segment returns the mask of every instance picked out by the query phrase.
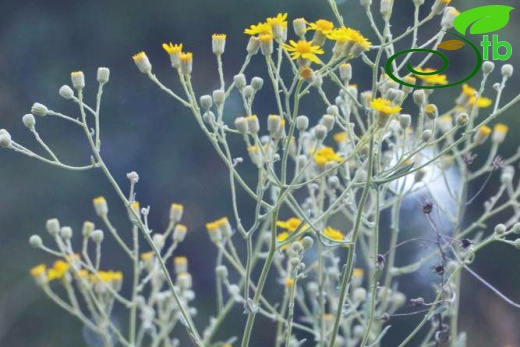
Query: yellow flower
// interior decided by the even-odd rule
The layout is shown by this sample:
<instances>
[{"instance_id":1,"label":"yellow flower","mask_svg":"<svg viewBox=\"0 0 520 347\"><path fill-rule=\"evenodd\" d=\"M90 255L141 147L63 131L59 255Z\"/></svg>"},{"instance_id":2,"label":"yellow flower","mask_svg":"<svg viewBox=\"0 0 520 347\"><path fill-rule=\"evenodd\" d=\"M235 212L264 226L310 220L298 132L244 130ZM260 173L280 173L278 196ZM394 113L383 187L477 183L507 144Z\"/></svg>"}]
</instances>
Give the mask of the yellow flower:
<instances>
[{"instance_id":1,"label":"yellow flower","mask_svg":"<svg viewBox=\"0 0 520 347\"><path fill-rule=\"evenodd\" d=\"M40 264L30 269L30 273L32 277L38 277L42 276L46 274L46 265L44 264Z\"/></svg>"},{"instance_id":2,"label":"yellow flower","mask_svg":"<svg viewBox=\"0 0 520 347\"><path fill-rule=\"evenodd\" d=\"M303 40L296 42L294 40L290 40L290 44L283 44L284 49L285 49L289 52L292 59L295 60L301 58L308 60L317 64L321 64L320 60L316 54L322 54L325 52L318 46L313 46L311 42Z\"/></svg>"},{"instance_id":3,"label":"yellow flower","mask_svg":"<svg viewBox=\"0 0 520 347\"><path fill-rule=\"evenodd\" d=\"M332 22L322 19L320 19L315 22L311 23L309 23L309 28L308 26L307 31L313 30L317 30L321 31L322 34L327 35L334 29L334 25Z\"/></svg>"},{"instance_id":4,"label":"yellow flower","mask_svg":"<svg viewBox=\"0 0 520 347\"><path fill-rule=\"evenodd\" d=\"M437 84L438 85L444 85L448 84L447 78L446 75L434 74L430 75L426 75L416 74L415 76L423 81L428 84L433 85ZM429 73L437 71L431 68L426 68L424 69L419 67L415 67L414 70L421 73Z\"/></svg>"},{"instance_id":5,"label":"yellow flower","mask_svg":"<svg viewBox=\"0 0 520 347\"><path fill-rule=\"evenodd\" d=\"M388 116L397 113L401 111L401 107L397 105L393 106L391 101L383 98L379 98L372 100L370 104L371 108L379 112L379 114Z\"/></svg>"},{"instance_id":6,"label":"yellow flower","mask_svg":"<svg viewBox=\"0 0 520 347\"><path fill-rule=\"evenodd\" d=\"M491 137L492 142L501 144L504 141L508 131L508 126L504 124L499 123L494 126L493 130L492 139Z\"/></svg>"},{"instance_id":7,"label":"yellow flower","mask_svg":"<svg viewBox=\"0 0 520 347\"><path fill-rule=\"evenodd\" d=\"M287 35L283 35L283 32L286 32L287 24L287 13L278 13L276 17L271 17L267 18L266 23L271 26L271 29L273 33L276 38L282 38Z\"/></svg>"},{"instance_id":8,"label":"yellow flower","mask_svg":"<svg viewBox=\"0 0 520 347\"><path fill-rule=\"evenodd\" d=\"M58 261L55 261L52 268L48 270L47 275L48 280L51 281L55 279L59 279L63 278L65 274L68 270L69 266L65 261L61 260L56 260Z\"/></svg>"},{"instance_id":9,"label":"yellow flower","mask_svg":"<svg viewBox=\"0 0 520 347\"><path fill-rule=\"evenodd\" d=\"M347 140L348 133L346 131L342 131L342 132L337 133L333 135L333 139L338 143L345 143Z\"/></svg>"},{"instance_id":10,"label":"yellow flower","mask_svg":"<svg viewBox=\"0 0 520 347\"><path fill-rule=\"evenodd\" d=\"M162 48L169 54L180 54L182 51L183 44L173 44L170 42L169 44L165 43L162 44Z\"/></svg>"},{"instance_id":11,"label":"yellow flower","mask_svg":"<svg viewBox=\"0 0 520 347\"><path fill-rule=\"evenodd\" d=\"M474 96L470 98L468 104L472 107L476 104L477 108L485 108L489 107L492 103L492 100L486 97L484 97L480 96L478 99Z\"/></svg>"},{"instance_id":12,"label":"yellow flower","mask_svg":"<svg viewBox=\"0 0 520 347\"><path fill-rule=\"evenodd\" d=\"M353 45L359 53L362 51L368 51L372 43L367 39L358 31L348 27L342 26L342 27L331 30L327 36L330 40L337 41L342 43L346 43L351 42Z\"/></svg>"},{"instance_id":13,"label":"yellow flower","mask_svg":"<svg viewBox=\"0 0 520 347\"><path fill-rule=\"evenodd\" d=\"M244 32L245 34L252 35L265 34L267 33L272 34L272 29L271 25L265 22L261 22L256 25L251 25L250 29L245 29Z\"/></svg>"},{"instance_id":14,"label":"yellow flower","mask_svg":"<svg viewBox=\"0 0 520 347\"><path fill-rule=\"evenodd\" d=\"M142 261L148 261L152 259L154 255L154 252L152 251L148 251L150 252L145 252L140 254L140 257Z\"/></svg>"},{"instance_id":15,"label":"yellow flower","mask_svg":"<svg viewBox=\"0 0 520 347\"><path fill-rule=\"evenodd\" d=\"M474 97L476 90L476 89L472 87L467 84L463 84L462 89L462 91L463 95L468 97L469 98Z\"/></svg>"},{"instance_id":16,"label":"yellow flower","mask_svg":"<svg viewBox=\"0 0 520 347\"><path fill-rule=\"evenodd\" d=\"M342 232L329 226L330 227L326 227L323 232L323 235L331 239L339 242L344 241L344 236Z\"/></svg>"},{"instance_id":17,"label":"yellow flower","mask_svg":"<svg viewBox=\"0 0 520 347\"><path fill-rule=\"evenodd\" d=\"M294 279L292 278L288 278L287 280L286 278L285 284L287 288L292 288L294 285Z\"/></svg>"},{"instance_id":18,"label":"yellow flower","mask_svg":"<svg viewBox=\"0 0 520 347\"><path fill-rule=\"evenodd\" d=\"M285 221L277 221L276 225L281 228L289 231L292 232L296 231L298 227L302 224L302 220L292 217L294 218L290 218Z\"/></svg>"},{"instance_id":19,"label":"yellow flower","mask_svg":"<svg viewBox=\"0 0 520 347\"><path fill-rule=\"evenodd\" d=\"M361 268L354 268L353 271L352 277L357 278L362 278L364 274L364 270Z\"/></svg>"},{"instance_id":20,"label":"yellow flower","mask_svg":"<svg viewBox=\"0 0 520 347\"><path fill-rule=\"evenodd\" d=\"M492 130L489 126L485 125L482 125L482 126L478 128L477 132L474 137L474 141L480 144L484 143L488 137L489 137L492 132Z\"/></svg>"},{"instance_id":21,"label":"yellow flower","mask_svg":"<svg viewBox=\"0 0 520 347\"><path fill-rule=\"evenodd\" d=\"M329 162L340 162L344 159L336 153L333 148L326 146L325 146L321 148L315 153L314 158L315 163L319 166L324 166Z\"/></svg>"}]
</instances>

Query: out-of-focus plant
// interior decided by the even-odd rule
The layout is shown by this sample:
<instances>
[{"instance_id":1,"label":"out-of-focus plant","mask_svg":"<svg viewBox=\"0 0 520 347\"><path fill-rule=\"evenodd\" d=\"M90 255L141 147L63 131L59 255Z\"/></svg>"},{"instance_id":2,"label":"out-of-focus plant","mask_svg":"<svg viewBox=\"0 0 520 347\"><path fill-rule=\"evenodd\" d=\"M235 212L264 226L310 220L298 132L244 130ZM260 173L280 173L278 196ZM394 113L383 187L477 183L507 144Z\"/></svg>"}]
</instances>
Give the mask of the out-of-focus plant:
<instances>
[{"instance_id":1,"label":"out-of-focus plant","mask_svg":"<svg viewBox=\"0 0 520 347\"><path fill-rule=\"evenodd\" d=\"M501 95L514 68L506 63L501 68L502 81L492 85L498 94L494 100L482 96L494 78L494 63L484 62L479 87L454 87L458 96L452 107L442 111L431 99L437 91L428 87L448 84L447 76L430 69L430 54L409 73L403 70L412 55L405 56L398 66L394 60L394 73L416 88L399 84L380 71L384 61L395 54L395 43L411 36L410 49L438 46L458 14L448 0L435 0L426 18L418 18L424 1L414 0L414 26L395 38L390 29L393 1L381 0L382 29L376 24L370 0L360 0L373 31L374 44L358 31L345 25L334 0L329 1L337 23L322 19L310 22L302 18L294 19L290 30L287 14L279 14L244 30L250 36L244 63L228 85L222 62L227 35L214 33L211 46L217 62L219 88L210 95L198 96L191 82L194 54L183 50L183 44L163 44L183 92L177 93L167 87L152 73L152 66L144 51L132 57L140 72L187 109L228 169L233 216L206 223L208 235L218 251L217 259L207 263L216 273L216 310L205 327L195 326L192 317L198 312L191 280L199 275L188 271L188 259L174 254L187 235L187 227L181 223L184 206L172 203L168 227L162 232L148 224L149 207L140 208L134 189L140 178L136 172L128 173L129 191L118 185L102 158L100 103L104 86L109 80L108 68L97 69L98 93L92 106L84 100L85 80L81 71L71 73L72 87L65 85L58 90L61 96L77 104L79 116L64 115L37 102L22 120L44 150L40 155L14 141L6 130L0 130L1 146L67 170L101 170L128 211L132 239L130 244L110 222L106 198L96 197L92 204L104 227L97 227L90 220L83 224L81 249L72 247L73 230L52 218L45 224L54 246L34 234L29 244L58 258L52 265L40 264L29 271L48 298L80 320L102 346L179 346L179 332L186 330L194 346L248 346L255 331L255 321L261 316L271 321L274 346L379 346L391 330L388 321L400 316L417 316L417 326L398 346L405 346L424 328L424 339L415 346L466 346L466 335L458 329L461 271L466 271L514 307L519 307L471 269L471 263L481 249L497 241L519 248L520 189L514 167L520 156L520 152L507 159L497 155L509 128L495 121L520 99L520 95L504 104ZM56 117L84 130L92 155L83 167L63 163L36 131L36 119ZM404 240L398 233L407 220L400 215L402 201L413 191L430 189L432 181L442 182L442 194L454 205L453 209L428 199L416 208L428 226L427 236ZM417 296L408 300L399 289L400 277L430 266L437 277L432 302ZM122 296L123 274L103 267L103 238L113 237L132 264L133 272L123 275L130 288L130 296ZM419 261L399 268L394 262L401 246L414 243L424 244L429 253ZM499 177L494 194L485 200L479 218L465 221L466 210L494 177ZM222 341L222 327L235 305L243 305L246 321ZM260 89L272 88L273 102L270 115L255 115L255 97ZM236 198L241 189L257 204L250 225L242 223L243 212ZM232 95L242 99L243 115L226 125L226 103ZM420 46L417 37L420 26L439 19L442 28ZM268 84L259 76L247 76L247 69L253 58L264 62ZM235 136L243 139L249 158L238 157L227 139ZM115 304L128 310L127 325L116 324L111 316ZM273 298L264 290L269 277L276 277L283 289ZM248 184L241 173L250 165L258 172L255 185ZM310 102L322 101L322 115L305 115ZM362 78L371 81L371 90L360 92L353 82ZM489 229L490 218L509 211L509 218ZM478 168L473 161L475 148L489 155ZM471 196L467 187L476 180L484 181L484 186ZM362 63L372 71L370 76L355 76ZM381 214L387 210L392 219L388 227L381 224ZM448 177L451 170L460 173L460 183L454 184ZM382 229L389 229L389 243L379 242ZM259 277L253 276L255 269L261 269Z\"/></svg>"}]
</instances>

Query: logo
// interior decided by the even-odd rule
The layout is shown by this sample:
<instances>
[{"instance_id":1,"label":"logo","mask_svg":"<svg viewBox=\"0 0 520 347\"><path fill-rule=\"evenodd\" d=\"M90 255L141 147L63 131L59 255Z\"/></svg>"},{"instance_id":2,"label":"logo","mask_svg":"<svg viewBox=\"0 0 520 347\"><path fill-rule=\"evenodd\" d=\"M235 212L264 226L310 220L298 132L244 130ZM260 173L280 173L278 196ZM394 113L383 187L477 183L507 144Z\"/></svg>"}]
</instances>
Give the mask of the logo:
<instances>
[{"instance_id":1,"label":"logo","mask_svg":"<svg viewBox=\"0 0 520 347\"><path fill-rule=\"evenodd\" d=\"M423 49L419 48L406 50L397 53L390 57L385 66L385 71L389 77L400 84L419 89L436 89L449 87L464 83L476 75L480 69L484 60L499 60L503 61L509 59L512 55L512 47L510 43L506 41L500 41L497 34L487 35L506 26L510 18L510 13L514 8L509 6L501 5L488 5L474 8L461 13L454 19L453 26L458 33L444 31L448 34L454 36L454 39L444 41L438 44L436 48L441 50L450 51L455 51L467 46L472 50L476 58L475 66L469 75L458 81L444 85L438 85L428 86L411 84L399 79L392 71L392 63L400 56L418 52L422 52L435 55L442 60L442 67L437 70L428 72L415 70L409 62L406 66L408 72L415 75L419 75L423 76L440 74L448 68L449 64L449 59L442 53L437 50ZM480 45L482 48L482 54L478 47L465 38L469 28L469 35L483 35Z\"/></svg>"}]
</instances>

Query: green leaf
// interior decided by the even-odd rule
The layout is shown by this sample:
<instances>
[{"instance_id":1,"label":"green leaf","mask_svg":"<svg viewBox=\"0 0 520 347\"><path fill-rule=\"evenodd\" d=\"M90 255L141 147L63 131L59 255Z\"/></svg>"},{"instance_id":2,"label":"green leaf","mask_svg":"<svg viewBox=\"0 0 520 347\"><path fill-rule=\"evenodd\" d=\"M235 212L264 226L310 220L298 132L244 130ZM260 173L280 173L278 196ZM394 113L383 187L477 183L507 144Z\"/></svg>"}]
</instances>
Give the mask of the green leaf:
<instances>
[{"instance_id":1,"label":"green leaf","mask_svg":"<svg viewBox=\"0 0 520 347\"><path fill-rule=\"evenodd\" d=\"M448 41L444 41L437 45L438 50L439 49L450 50L450 51L457 50L463 47L466 44L462 41L458 40L446 40Z\"/></svg>"},{"instance_id":2,"label":"green leaf","mask_svg":"<svg viewBox=\"0 0 520 347\"><path fill-rule=\"evenodd\" d=\"M466 30L470 27L470 34L484 34L496 31L506 26L509 21L510 15L510 11L514 9L513 7L502 5L488 5L474 8L461 13L454 19L454 28L460 33L464 35L466 34Z\"/></svg>"}]
</instances>

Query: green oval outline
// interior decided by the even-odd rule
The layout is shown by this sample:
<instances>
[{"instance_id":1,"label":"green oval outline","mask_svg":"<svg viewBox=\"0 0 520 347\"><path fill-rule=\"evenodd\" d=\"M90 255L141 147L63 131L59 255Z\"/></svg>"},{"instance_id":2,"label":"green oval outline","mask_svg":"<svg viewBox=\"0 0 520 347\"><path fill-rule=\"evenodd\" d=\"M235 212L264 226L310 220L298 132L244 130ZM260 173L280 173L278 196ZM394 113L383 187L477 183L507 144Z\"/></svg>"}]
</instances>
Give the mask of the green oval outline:
<instances>
[{"instance_id":1,"label":"green oval outline","mask_svg":"<svg viewBox=\"0 0 520 347\"><path fill-rule=\"evenodd\" d=\"M474 70L465 78L459 81L444 85L428 86L416 85L399 80L393 73L392 70L391 65L394 60L401 55L412 52L428 52L440 57L443 61L443 65L440 69L433 72L423 73L419 73L411 67L409 62L406 67L410 73L421 75L433 75L445 71L449 65L449 60L445 55L437 51L425 49L411 49L399 52L390 57L385 65L385 71L390 78L400 84L414 88L421 89L437 89L451 87L464 83L476 75L480 69L483 63L483 58L478 48L463 36L452 32L444 31L447 33L455 36L459 38L469 45L474 50L477 61Z\"/></svg>"}]
</instances>

